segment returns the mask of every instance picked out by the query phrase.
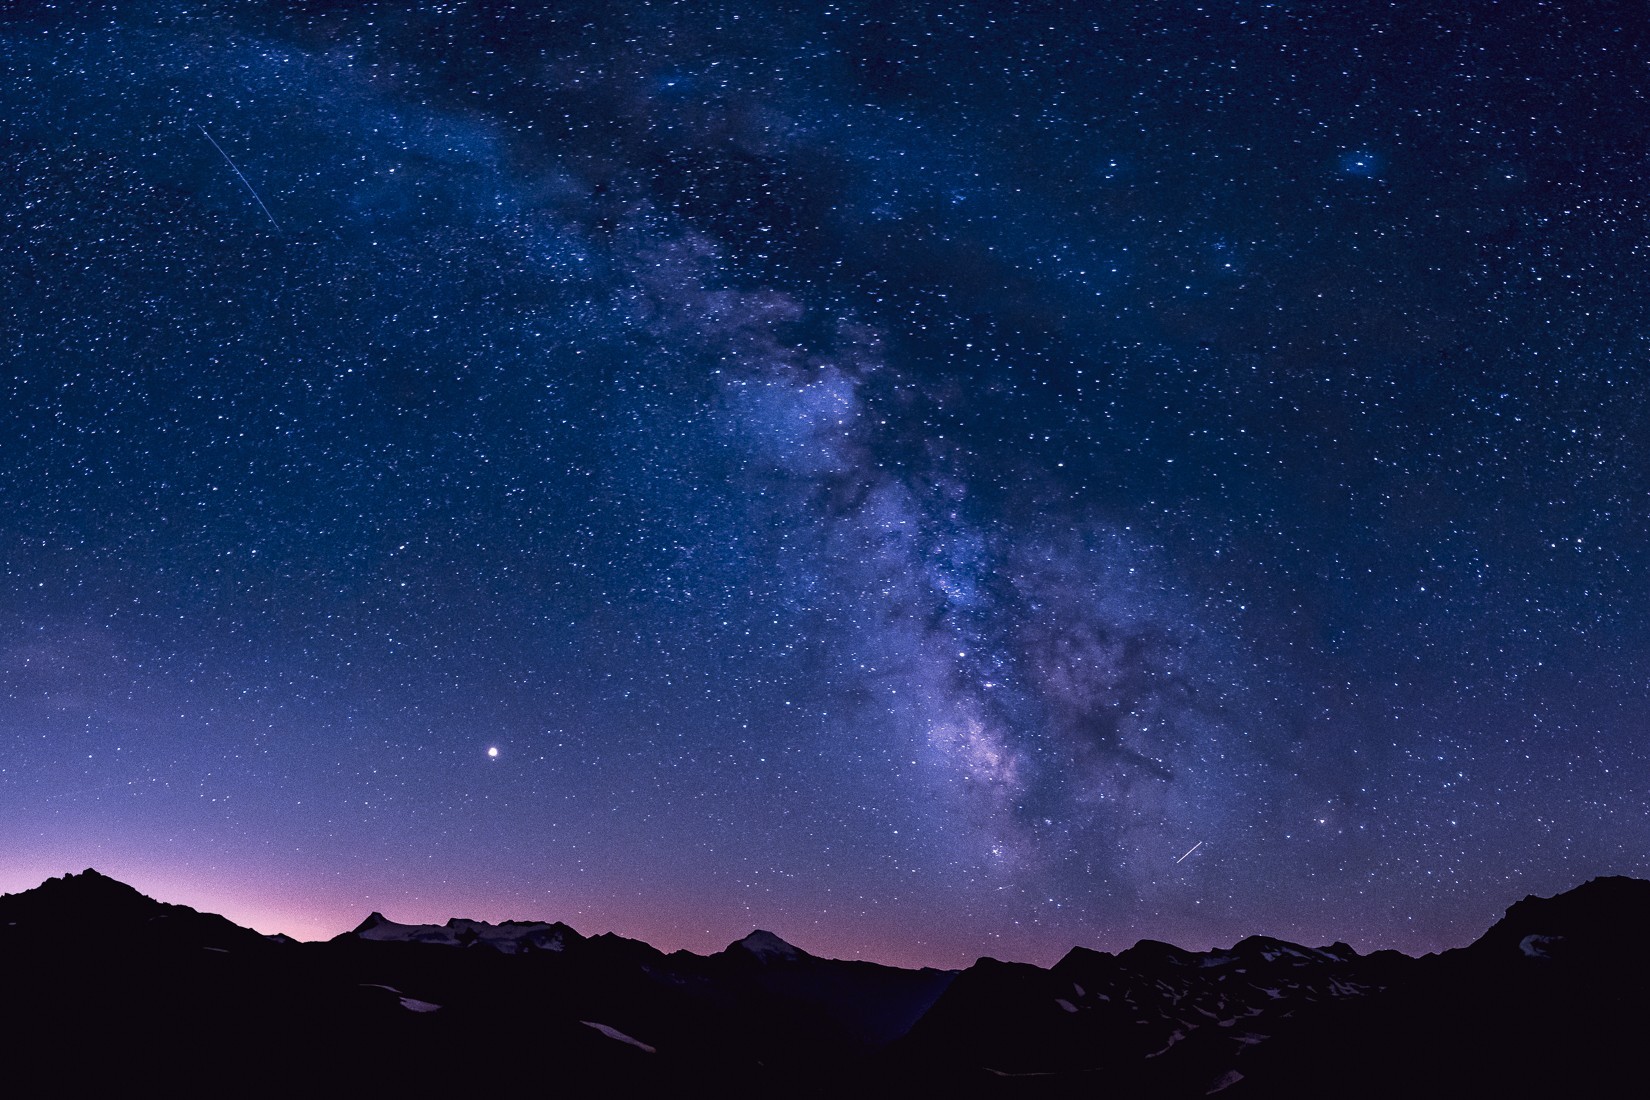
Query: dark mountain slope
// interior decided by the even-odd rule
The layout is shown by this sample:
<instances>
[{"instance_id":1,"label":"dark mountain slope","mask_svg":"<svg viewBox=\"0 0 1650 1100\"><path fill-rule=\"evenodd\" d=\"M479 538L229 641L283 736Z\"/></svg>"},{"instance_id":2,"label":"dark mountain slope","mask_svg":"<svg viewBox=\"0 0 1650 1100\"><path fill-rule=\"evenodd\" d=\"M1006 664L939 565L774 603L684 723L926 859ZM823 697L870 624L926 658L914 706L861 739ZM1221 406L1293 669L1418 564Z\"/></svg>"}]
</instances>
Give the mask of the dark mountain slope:
<instances>
[{"instance_id":1,"label":"dark mountain slope","mask_svg":"<svg viewBox=\"0 0 1650 1100\"><path fill-rule=\"evenodd\" d=\"M1552 898L1526 897L1471 946L1418 960L1412 977L1378 998L1336 1006L1336 1011L1308 1017L1242 1066L1245 1077L1228 1091L1235 1098L1334 1094L1359 1097L1454 1095L1487 1097L1634 1096L1643 1095L1643 1039L1650 1029L1650 883L1624 878L1600 878Z\"/></svg>"}]
</instances>

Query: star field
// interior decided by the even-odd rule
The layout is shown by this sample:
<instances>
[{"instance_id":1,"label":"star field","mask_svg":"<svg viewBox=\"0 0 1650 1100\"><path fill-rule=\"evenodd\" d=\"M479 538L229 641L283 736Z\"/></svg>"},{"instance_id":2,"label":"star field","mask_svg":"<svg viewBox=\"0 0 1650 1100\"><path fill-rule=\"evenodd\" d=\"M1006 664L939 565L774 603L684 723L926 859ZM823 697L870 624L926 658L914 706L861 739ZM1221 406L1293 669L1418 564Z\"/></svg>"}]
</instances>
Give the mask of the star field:
<instances>
[{"instance_id":1,"label":"star field","mask_svg":"<svg viewBox=\"0 0 1650 1100\"><path fill-rule=\"evenodd\" d=\"M983 954L1049 963L1073 943L1115 949L1147 936L1201 949L1253 933L1423 952L1468 941L1512 900L1606 874L1650 875L1650 455L1648 27L1635 5L1604 3L1045 4L263 3L43 5L0 21L0 333L0 890L87 866L266 930L327 937L377 908L397 920L540 918L706 951L763 926L818 954L956 966Z\"/></svg>"}]
</instances>

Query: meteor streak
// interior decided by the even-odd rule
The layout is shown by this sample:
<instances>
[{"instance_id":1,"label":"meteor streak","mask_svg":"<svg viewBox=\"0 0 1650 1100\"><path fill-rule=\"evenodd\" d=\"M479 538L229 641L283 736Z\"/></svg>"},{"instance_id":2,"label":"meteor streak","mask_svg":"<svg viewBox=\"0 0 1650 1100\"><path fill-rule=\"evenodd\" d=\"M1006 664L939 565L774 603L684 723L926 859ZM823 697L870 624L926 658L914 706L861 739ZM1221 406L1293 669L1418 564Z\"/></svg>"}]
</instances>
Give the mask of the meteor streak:
<instances>
[{"instance_id":1,"label":"meteor streak","mask_svg":"<svg viewBox=\"0 0 1650 1100\"><path fill-rule=\"evenodd\" d=\"M202 133L223 158L249 192L278 232L280 226L267 206L249 181L223 148L203 126L198 126Z\"/></svg>"},{"instance_id":2,"label":"meteor streak","mask_svg":"<svg viewBox=\"0 0 1650 1100\"><path fill-rule=\"evenodd\" d=\"M1204 842L1200 840L1189 849L1180 857L1173 862L1177 865L1183 861L1199 848Z\"/></svg>"}]
</instances>

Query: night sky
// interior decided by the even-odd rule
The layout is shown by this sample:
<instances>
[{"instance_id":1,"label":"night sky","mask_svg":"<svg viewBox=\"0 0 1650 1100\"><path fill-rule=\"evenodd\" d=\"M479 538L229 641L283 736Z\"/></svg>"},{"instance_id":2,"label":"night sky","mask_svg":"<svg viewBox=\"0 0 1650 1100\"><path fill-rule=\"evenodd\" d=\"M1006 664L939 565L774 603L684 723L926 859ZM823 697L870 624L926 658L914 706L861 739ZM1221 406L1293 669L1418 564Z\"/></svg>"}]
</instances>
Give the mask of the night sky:
<instances>
[{"instance_id":1,"label":"night sky","mask_svg":"<svg viewBox=\"0 0 1650 1100\"><path fill-rule=\"evenodd\" d=\"M1418 952L1469 942L1517 898L1650 867L1650 25L1639 3L427 3L223 3L11 5L0 23L0 386L0 891L92 865L152 894L309 939L341 933L375 908L398 920L548 918L706 952L762 926L817 954L960 966L983 954L1048 964L1074 943L1115 950L1146 936L1201 949L1254 933Z\"/></svg>"}]
</instances>

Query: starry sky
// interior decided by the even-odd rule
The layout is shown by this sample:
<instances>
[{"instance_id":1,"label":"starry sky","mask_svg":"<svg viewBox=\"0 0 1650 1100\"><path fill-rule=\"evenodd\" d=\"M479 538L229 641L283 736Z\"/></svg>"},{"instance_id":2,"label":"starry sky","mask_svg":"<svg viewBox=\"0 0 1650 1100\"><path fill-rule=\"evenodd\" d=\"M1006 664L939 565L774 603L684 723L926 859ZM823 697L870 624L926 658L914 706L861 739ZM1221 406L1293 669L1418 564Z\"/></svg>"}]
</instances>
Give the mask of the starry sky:
<instances>
[{"instance_id":1,"label":"starry sky","mask_svg":"<svg viewBox=\"0 0 1650 1100\"><path fill-rule=\"evenodd\" d=\"M1469 942L1512 901L1605 874L1650 875L1650 316L1650 28L1637 4L1604 2L780 3L219 2L16 5L0 21L0 347L0 891L87 866L264 930L325 938L379 909L397 920L537 918L707 952L760 925L817 954L960 966L983 954L1049 964L1074 943L1115 950L1146 936L1201 949L1253 933L1419 952Z\"/></svg>"}]
</instances>

